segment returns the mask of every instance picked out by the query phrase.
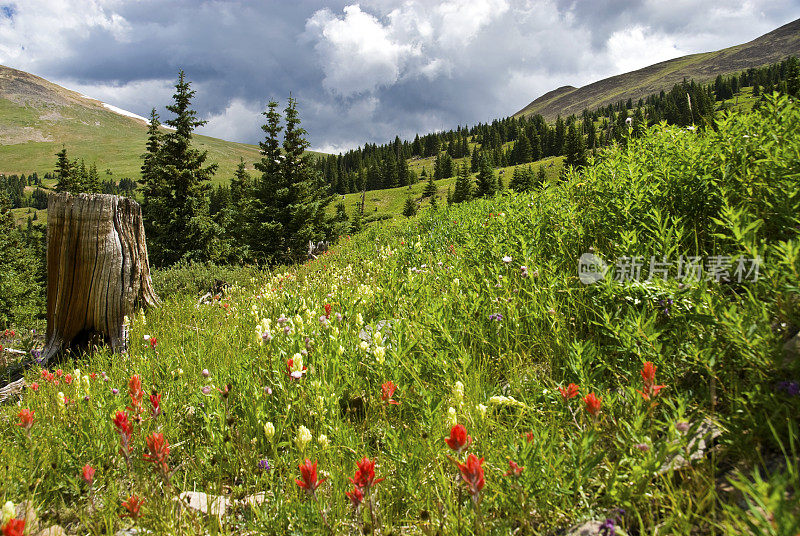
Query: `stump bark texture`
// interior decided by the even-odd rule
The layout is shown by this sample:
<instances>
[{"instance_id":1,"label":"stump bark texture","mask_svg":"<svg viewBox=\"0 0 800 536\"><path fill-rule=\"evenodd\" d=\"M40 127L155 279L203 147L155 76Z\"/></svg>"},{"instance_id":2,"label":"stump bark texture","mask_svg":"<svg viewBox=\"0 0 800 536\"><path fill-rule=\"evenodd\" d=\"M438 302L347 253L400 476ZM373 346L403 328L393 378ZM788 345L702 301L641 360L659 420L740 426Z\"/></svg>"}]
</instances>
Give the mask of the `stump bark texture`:
<instances>
[{"instance_id":1,"label":"stump bark texture","mask_svg":"<svg viewBox=\"0 0 800 536\"><path fill-rule=\"evenodd\" d=\"M123 320L125 316L133 313L136 303L152 307L160 303L152 285L140 205L133 200L119 196L103 194L77 194L62 193L50 195L48 203L47 259L47 342L41 356L45 363L61 351L102 341L116 351L124 348Z\"/></svg>"}]
</instances>

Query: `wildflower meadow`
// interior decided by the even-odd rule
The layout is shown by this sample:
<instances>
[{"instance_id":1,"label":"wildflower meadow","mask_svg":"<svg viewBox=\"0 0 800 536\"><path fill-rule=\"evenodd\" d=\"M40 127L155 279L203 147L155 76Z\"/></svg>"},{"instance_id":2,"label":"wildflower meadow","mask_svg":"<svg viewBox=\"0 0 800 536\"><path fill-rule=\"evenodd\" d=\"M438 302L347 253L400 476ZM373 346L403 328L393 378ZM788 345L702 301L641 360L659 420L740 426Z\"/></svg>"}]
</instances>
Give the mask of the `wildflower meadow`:
<instances>
[{"instance_id":1,"label":"wildflower meadow","mask_svg":"<svg viewBox=\"0 0 800 536\"><path fill-rule=\"evenodd\" d=\"M208 304L187 293L162 294L163 305L130 316L128 351L116 355L105 349L27 371L25 393L0 408L0 493L3 535L30 534L56 524L69 534L202 534L565 534L569 528L593 521L595 534L797 534L800 528L798 441L798 357L784 348L800 326L800 129L800 105L775 95L751 113L725 115L697 130L661 125L600 153L588 167L528 194L504 193L493 198L423 211L416 219L370 227L303 265L262 272L244 269L240 278ZM578 259L588 251L602 259L694 256L763 259L756 278L685 278L673 271L635 281L615 281L611 274L591 285L579 280Z\"/></svg>"}]
</instances>

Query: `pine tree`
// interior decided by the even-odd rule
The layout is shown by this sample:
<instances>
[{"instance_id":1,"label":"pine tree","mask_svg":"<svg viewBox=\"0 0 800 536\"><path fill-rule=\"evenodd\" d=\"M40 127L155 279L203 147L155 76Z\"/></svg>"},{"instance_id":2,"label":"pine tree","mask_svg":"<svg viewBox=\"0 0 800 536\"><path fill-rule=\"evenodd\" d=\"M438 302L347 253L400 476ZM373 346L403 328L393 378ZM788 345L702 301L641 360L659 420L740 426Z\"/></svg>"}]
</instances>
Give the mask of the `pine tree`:
<instances>
[{"instance_id":1,"label":"pine tree","mask_svg":"<svg viewBox=\"0 0 800 536\"><path fill-rule=\"evenodd\" d=\"M585 146L582 134L578 133L573 122L569 127L564 147L565 156L564 165L580 168L586 165L587 161Z\"/></svg>"},{"instance_id":2,"label":"pine tree","mask_svg":"<svg viewBox=\"0 0 800 536\"><path fill-rule=\"evenodd\" d=\"M497 191L497 180L491 165L486 157L482 157L480 162L478 174L476 180L476 197L492 197Z\"/></svg>"},{"instance_id":3,"label":"pine tree","mask_svg":"<svg viewBox=\"0 0 800 536\"><path fill-rule=\"evenodd\" d=\"M74 187L72 163L68 160L66 148L61 148L63 149L56 154L57 158L55 174L58 181L55 188L57 192L74 192Z\"/></svg>"},{"instance_id":4,"label":"pine tree","mask_svg":"<svg viewBox=\"0 0 800 536\"><path fill-rule=\"evenodd\" d=\"M350 230L351 234L355 234L361 231L363 227L361 210L359 206L356 206L351 221Z\"/></svg>"},{"instance_id":5,"label":"pine tree","mask_svg":"<svg viewBox=\"0 0 800 536\"><path fill-rule=\"evenodd\" d=\"M452 203L459 203L467 201L471 199L473 194L473 188L470 176L470 171L465 162L460 167L458 177L455 184L455 188L452 197Z\"/></svg>"},{"instance_id":6,"label":"pine tree","mask_svg":"<svg viewBox=\"0 0 800 536\"><path fill-rule=\"evenodd\" d=\"M151 127L149 131L148 150L143 167L143 180L145 184L145 201L143 207L146 233L151 244L151 260L156 266L172 264L182 259L209 260L216 258L216 241L221 231L209 216L208 198L209 182L217 168L217 164L205 165L207 151L200 152L192 147L191 142L194 129L207 123L196 119L196 112L191 109L191 100L195 93L186 80L184 72L180 70L173 97L174 102L166 108L176 116L166 122L174 129L159 139L150 139L157 131L157 116L151 115ZM156 153L150 153L152 143L159 145Z\"/></svg>"},{"instance_id":7,"label":"pine tree","mask_svg":"<svg viewBox=\"0 0 800 536\"><path fill-rule=\"evenodd\" d=\"M85 185L85 191L89 193L98 193L101 191L101 187L100 183L99 176L97 169L96 164L93 163L88 169L87 174Z\"/></svg>"},{"instance_id":8,"label":"pine tree","mask_svg":"<svg viewBox=\"0 0 800 536\"><path fill-rule=\"evenodd\" d=\"M290 260L297 261L303 258L306 253L308 243L328 239L332 236L341 232L334 229L334 224L326 214L326 209L335 197L328 194L321 176L311 163L311 156L304 153L309 144L305 136L307 132L301 127L295 99L290 96L285 111L285 125L283 145L283 158L280 165L282 180L288 187L288 202L284 207L283 219L288 220L288 224L285 228L289 237L288 250L280 252Z\"/></svg>"},{"instance_id":9,"label":"pine tree","mask_svg":"<svg viewBox=\"0 0 800 536\"><path fill-rule=\"evenodd\" d=\"M434 196L438 193L438 189L434 181L433 176L430 176L423 192L423 197L429 197Z\"/></svg>"},{"instance_id":10,"label":"pine tree","mask_svg":"<svg viewBox=\"0 0 800 536\"><path fill-rule=\"evenodd\" d=\"M403 215L410 218L417 214L417 202L412 198L407 198L404 207L403 211Z\"/></svg>"}]
</instances>

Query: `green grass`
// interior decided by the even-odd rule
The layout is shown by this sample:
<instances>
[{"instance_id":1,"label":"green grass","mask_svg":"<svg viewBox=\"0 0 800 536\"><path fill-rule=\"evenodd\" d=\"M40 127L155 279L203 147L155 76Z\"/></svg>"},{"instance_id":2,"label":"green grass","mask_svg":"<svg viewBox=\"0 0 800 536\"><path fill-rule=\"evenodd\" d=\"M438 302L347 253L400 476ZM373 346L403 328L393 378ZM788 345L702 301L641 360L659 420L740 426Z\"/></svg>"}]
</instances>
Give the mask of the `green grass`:
<instances>
[{"instance_id":1,"label":"green grass","mask_svg":"<svg viewBox=\"0 0 800 536\"><path fill-rule=\"evenodd\" d=\"M427 178L422 177L415 185L386 189L367 191L364 200L364 222L368 224L394 218L403 218L402 214L404 205L407 198L411 197L419 201L422 208L429 207L430 198L422 198L422 194L427 184ZM549 157L520 167L525 167L531 164L536 172L539 165L545 165L546 180L551 182L556 180L563 165L563 157ZM456 177L434 181L438 190L437 197L440 206L446 203L448 187L454 190ZM409 159L409 169L419 174L424 167L427 173L432 173L433 169L434 157ZM356 192L343 196L348 215L352 216L355 211L361 205L362 193ZM516 166L502 167L495 170L496 175L502 178L504 185L508 186ZM454 159L455 168L465 162L469 165L469 158ZM334 214L336 202L329 206L329 213ZM470 173L474 184L476 173ZM342 196L337 196L340 201Z\"/></svg>"},{"instance_id":2,"label":"green grass","mask_svg":"<svg viewBox=\"0 0 800 536\"><path fill-rule=\"evenodd\" d=\"M318 260L261 274L251 268L224 275L232 285L219 302L198 305L195 292L216 272L190 266L153 274L165 303L131 317L129 352L115 356L106 350L59 364L64 373L48 380L35 366L27 376L39 389L27 389L18 404L0 406L0 458L6 467L0 485L0 501L31 501L46 526L55 522L76 533L105 534L135 524L159 534L317 534L371 531L382 534L556 534L580 520L617 518L617 534L797 534L799 521L797 443L800 400L780 386L799 377L798 361L784 365L780 348L800 319L800 225L796 178L800 168L800 106L779 98L760 112L720 118L717 130L692 131L655 125L643 137L603 152L594 165L526 195L510 194L426 212L414 219L379 223L340 243ZM669 278L638 282L606 280L588 287L578 281L578 257L589 250L608 261L635 256L763 258L759 279L728 283L679 279L674 266ZM374 526L366 503L356 515L344 495L362 457L375 461ZM713 452L678 470L663 466L690 448L689 436L708 420L721 432ZM174 497L188 490L224 496L231 502L221 522L179 507ZM485 486L473 502L453 460L482 457ZM130 465L121 453L111 414L127 410L134 422ZM323 482L312 497L297 486L298 463L316 459ZM164 470L141 456L152 433L163 433L170 446ZM457 421L473 439L464 452L454 453L443 440ZM144 393L159 392L162 414L153 417L148 398L128 395L132 375L139 375ZM648 401L641 371L647 361L656 365L655 383L666 387ZM146 498L138 520L124 519L121 503L133 494ZM36 411L29 433L17 425L21 408ZM565 401L557 388L579 383L581 395ZM596 417L585 409L589 392L603 399ZM86 463L97 469L91 487L79 477ZM298 380L289 376L288 358L306 367ZM397 386L390 404L381 387L390 380ZM510 460L524 467L519 477L507 476ZM88 378L66 383L66 373ZM259 493L262 504L247 503Z\"/></svg>"},{"instance_id":3,"label":"green grass","mask_svg":"<svg viewBox=\"0 0 800 536\"><path fill-rule=\"evenodd\" d=\"M71 159L83 158L87 165L96 164L102 180L112 179L118 181L124 177L136 179L140 177L141 157L145 150L147 126L141 122L100 108L85 106L22 106L0 97L0 121L3 126L18 133L23 129L33 129L51 141L26 141L22 143L0 143L0 174L29 174L35 171L41 176L55 168L56 153L65 147ZM227 183L231 179L241 157L251 171L254 162L260 159L259 146L226 141L206 136L195 135L193 140L196 149L208 151L208 162L215 162L220 166L213 180L215 184ZM57 113L60 117L56 120L42 120L49 113ZM111 170L114 175L106 175L107 168Z\"/></svg>"}]
</instances>

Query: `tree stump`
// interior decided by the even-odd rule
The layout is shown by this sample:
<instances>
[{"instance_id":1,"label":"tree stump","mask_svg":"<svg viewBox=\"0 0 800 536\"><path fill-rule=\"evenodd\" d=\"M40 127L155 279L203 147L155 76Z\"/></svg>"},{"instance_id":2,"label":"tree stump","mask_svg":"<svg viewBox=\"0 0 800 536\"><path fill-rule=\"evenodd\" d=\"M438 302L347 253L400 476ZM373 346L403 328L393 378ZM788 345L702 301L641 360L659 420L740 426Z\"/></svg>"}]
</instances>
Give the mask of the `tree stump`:
<instances>
[{"instance_id":1,"label":"tree stump","mask_svg":"<svg viewBox=\"0 0 800 536\"><path fill-rule=\"evenodd\" d=\"M119 196L103 194L77 194L61 193L50 195L48 202L47 251L47 320L46 345L41 356L44 364L55 355L69 348L82 348L98 342L108 343L115 352L123 349L126 343L123 332L124 317L133 313L136 303L153 307L160 302L153 290L140 205L133 200Z\"/></svg>"}]
</instances>

